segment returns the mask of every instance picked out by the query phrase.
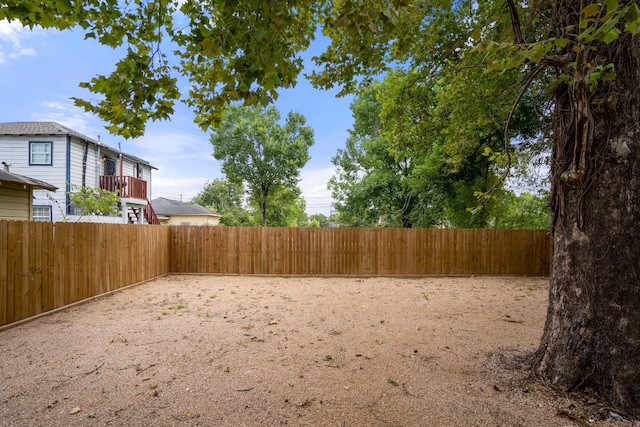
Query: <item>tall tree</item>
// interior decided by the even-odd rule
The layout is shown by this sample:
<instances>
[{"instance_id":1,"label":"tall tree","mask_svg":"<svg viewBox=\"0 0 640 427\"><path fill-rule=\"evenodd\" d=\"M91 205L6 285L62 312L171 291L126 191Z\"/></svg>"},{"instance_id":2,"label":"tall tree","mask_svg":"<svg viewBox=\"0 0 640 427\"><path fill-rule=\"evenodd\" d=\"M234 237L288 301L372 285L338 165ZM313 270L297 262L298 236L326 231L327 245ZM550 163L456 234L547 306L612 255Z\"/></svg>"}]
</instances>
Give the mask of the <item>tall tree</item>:
<instances>
[{"instance_id":1,"label":"tall tree","mask_svg":"<svg viewBox=\"0 0 640 427\"><path fill-rule=\"evenodd\" d=\"M230 182L245 186L248 196L248 204L256 204L263 225L269 225L270 203L277 193L287 194L292 192L299 196L298 179L300 170L309 160L308 150L313 143L313 130L305 125L306 119L298 113L290 112L283 125L279 124L280 114L276 108L247 107L229 106L223 118L212 134L211 139L214 149L214 157L222 162L222 170ZM289 200L295 204L296 200Z\"/></svg>"},{"instance_id":2,"label":"tall tree","mask_svg":"<svg viewBox=\"0 0 640 427\"><path fill-rule=\"evenodd\" d=\"M640 58L637 54L640 44L636 30L640 12L634 1L607 1L589 5L570 1L561 1L551 11L552 35L568 41L549 61L555 60L561 79L555 90L554 139L552 162L552 206L554 213L554 248L549 310L535 370L556 385L567 387L592 387L617 406L636 416L640 415L640 254L633 242L640 241L640 137L635 124L640 116L637 107L640 103ZM623 16L629 20L625 27Z\"/></svg>"},{"instance_id":3,"label":"tall tree","mask_svg":"<svg viewBox=\"0 0 640 427\"><path fill-rule=\"evenodd\" d=\"M552 187L554 254L548 316L534 371L557 386L572 388L590 387L628 413L640 417L640 293L638 285L639 253L632 243L640 240L640 137L634 126L640 116L640 66L638 29L640 10L634 0L515 0L351 1L318 2L311 0L288 2L201 0L134 0L124 9L118 1L86 0L7 0L0 9L0 19L18 20L26 26L65 29L80 26L87 36L111 47L127 45L125 57L109 77L100 76L83 85L103 97L95 103L78 102L110 123L109 130L129 137L142 134L146 121L168 117L179 94L159 42L165 33L174 41L182 61L179 68L193 83L190 101L198 114L198 124L207 129L219 120L224 106L239 100L251 104L269 102L277 97L277 88L293 86L303 65L298 53L309 45L319 21L333 42L318 59L321 67L312 77L321 86L342 85L343 92L352 91L393 62L421 66L438 77L456 57L480 50L486 53L477 64L489 71L522 70L524 87L545 72L557 78L551 96L554 127L552 165ZM510 158L509 132L505 132L503 156ZM173 21L186 19L188 26L174 31Z\"/></svg>"}]
</instances>

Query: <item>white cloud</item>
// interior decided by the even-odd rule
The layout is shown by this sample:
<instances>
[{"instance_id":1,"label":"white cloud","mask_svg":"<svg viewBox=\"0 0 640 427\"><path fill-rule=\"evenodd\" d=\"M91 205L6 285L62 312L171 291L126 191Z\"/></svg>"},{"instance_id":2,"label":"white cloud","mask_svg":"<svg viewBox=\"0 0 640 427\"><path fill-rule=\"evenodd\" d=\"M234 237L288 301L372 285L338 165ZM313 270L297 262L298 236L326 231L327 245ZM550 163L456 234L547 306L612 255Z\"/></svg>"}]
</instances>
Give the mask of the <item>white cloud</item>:
<instances>
[{"instance_id":1,"label":"white cloud","mask_svg":"<svg viewBox=\"0 0 640 427\"><path fill-rule=\"evenodd\" d=\"M22 46L24 40L32 33L31 30L25 27L17 20L9 21L5 19L0 21L0 64L5 62L9 59L14 59L23 56L36 56L36 51L32 48Z\"/></svg>"},{"instance_id":2,"label":"white cloud","mask_svg":"<svg viewBox=\"0 0 640 427\"><path fill-rule=\"evenodd\" d=\"M34 120L39 121L54 121L73 130L91 137L97 139L99 135L104 135L108 132L95 125L97 121L94 116L87 113L82 109L75 106L71 100L66 99L63 101L42 101L39 106L40 110L32 114ZM106 140L107 145L112 145Z\"/></svg>"},{"instance_id":3,"label":"white cloud","mask_svg":"<svg viewBox=\"0 0 640 427\"><path fill-rule=\"evenodd\" d=\"M170 123L164 123L159 125L150 124L144 136L127 142L130 146L135 147L140 152L148 153L145 158L155 159L172 162L179 159L211 157L213 149L206 136L202 133L194 132L187 128L179 126L174 126Z\"/></svg>"},{"instance_id":4,"label":"white cloud","mask_svg":"<svg viewBox=\"0 0 640 427\"><path fill-rule=\"evenodd\" d=\"M202 191L207 181L211 180L211 178L203 177L178 177L170 172L168 173L159 170L153 172L152 181L152 198L162 197L174 200L182 200L184 203L189 201Z\"/></svg>"}]
</instances>

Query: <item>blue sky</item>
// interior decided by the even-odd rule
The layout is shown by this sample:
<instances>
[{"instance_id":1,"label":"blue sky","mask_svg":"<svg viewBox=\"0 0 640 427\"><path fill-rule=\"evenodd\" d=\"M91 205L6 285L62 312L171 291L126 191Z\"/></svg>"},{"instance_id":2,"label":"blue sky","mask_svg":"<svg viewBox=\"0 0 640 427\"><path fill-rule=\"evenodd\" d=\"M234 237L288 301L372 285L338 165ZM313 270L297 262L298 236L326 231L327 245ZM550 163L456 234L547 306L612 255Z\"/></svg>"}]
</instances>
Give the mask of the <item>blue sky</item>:
<instances>
[{"instance_id":1,"label":"blue sky","mask_svg":"<svg viewBox=\"0 0 640 427\"><path fill-rule=\"evenodd\" d=\"M153 175L153 196L188 201L201 191L207 180L223 177L219 163L212 156L212 148L208 136L193 123L193 113L182 103L176 106L176 112L170 121L150 123L144 137L128 140L108 134L100 120L75 107L69 97L91 98L91 93L78 87L80 81L89 81L94 75L110 73L119 56L117 52L91 41L85 41L80 30L62 32L26 29L17 24L0 21L0 93L2 97L0 104L0 122L23 121L54 121L95 138L99 135L103 142L114 147L121 143L123 151L147 160L158 169ZM300 187L306 200L308 213L330 214L331 198L326 185L334 170L330 161L337 149L343 147L353 122L349 106L353 98L335 98L336 91L317 91L301 76L296 88L282 92L276 106L284 117L291 110L301 113L307 118L307 124L314 129L315 143L310 150L311 159L301 172ZM317 42L304 56L307 66L311 67L310 58L323 47Z\"/></svg>"}]
</instances>

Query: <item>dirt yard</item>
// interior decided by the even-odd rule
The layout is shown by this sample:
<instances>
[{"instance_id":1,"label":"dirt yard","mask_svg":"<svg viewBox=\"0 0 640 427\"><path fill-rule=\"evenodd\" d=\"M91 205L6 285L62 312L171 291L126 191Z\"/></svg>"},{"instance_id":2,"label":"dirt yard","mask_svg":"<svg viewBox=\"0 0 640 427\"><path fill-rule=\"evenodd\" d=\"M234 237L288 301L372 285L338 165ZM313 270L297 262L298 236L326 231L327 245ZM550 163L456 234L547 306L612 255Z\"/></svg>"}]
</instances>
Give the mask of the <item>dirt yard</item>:
<instances>
[{"instance_id":1,"label":"dirt yard","mask_svg":"<svg viewBox=\"0 0 640 427\"><path fill-rule=\"evenodd\" d=\"M268 277L168 276L0 332L0 426L489 426L630 426L630 422L615 421L616 412L599 404L595 398L559 393L530 378L531 356L541 336L547 303L548 281L543 278L502 277L397 279L389 278L290 278Z\"/></svg>"}]
</instances>

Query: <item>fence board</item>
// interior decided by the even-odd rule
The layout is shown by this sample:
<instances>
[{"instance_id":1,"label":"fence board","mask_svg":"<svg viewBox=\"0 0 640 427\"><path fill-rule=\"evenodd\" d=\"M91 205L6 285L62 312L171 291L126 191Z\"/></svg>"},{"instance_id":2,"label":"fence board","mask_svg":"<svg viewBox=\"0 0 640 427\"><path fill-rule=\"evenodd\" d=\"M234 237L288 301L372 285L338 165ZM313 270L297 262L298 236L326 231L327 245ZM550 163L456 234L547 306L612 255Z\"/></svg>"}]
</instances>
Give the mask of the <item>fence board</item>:
<instances>
[{"instance_id":1,"label":"fence board","mask_svg":"<svg viewBox=\"0 0 640 427\"><path fill-rule=\"evenodd\" d=\"M16 285L20 284L20 278L16 271L16 263L21 255L19 251L20 241L20 236L18 233L18 229L19 223L13 222L8 225L8 239L7 262L7 275L8 279L7 284L7 311L6 315L8 324L9 323L13 322L21 316L16 317L16 310L20 310L19 303L16 298Z\"/></svg>"},{"instance_id":2,"label":"fence board","mask_svg":"<svg viewBox=\"0 0 640 427\"><path fill-rule=\"evenodd\" d=\"M550 259L550 236L539 230L392 229L331 229L220 227L184 227L174 226L170 238L171 272L181 273L308 275L363 275L486 274L548 274Z\"/></svg>"}]
</instances>

